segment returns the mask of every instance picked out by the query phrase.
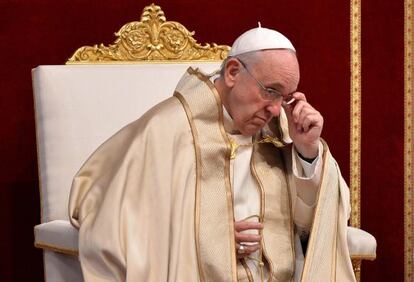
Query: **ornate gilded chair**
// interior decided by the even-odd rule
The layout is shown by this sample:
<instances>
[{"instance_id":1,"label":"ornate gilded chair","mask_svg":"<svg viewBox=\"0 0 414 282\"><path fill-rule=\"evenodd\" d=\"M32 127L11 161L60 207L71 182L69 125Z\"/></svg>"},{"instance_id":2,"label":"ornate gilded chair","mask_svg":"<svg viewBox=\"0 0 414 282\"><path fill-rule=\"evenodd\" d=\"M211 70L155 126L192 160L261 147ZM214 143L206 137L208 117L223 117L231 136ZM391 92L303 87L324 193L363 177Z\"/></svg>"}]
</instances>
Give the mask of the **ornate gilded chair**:
<instances>
[{"instance_id":1,"label":"ornate gilded chair","mask_svg":"<svg viewBox=\"0 0 414 282\"><path fill-rule=\"evenodd\" d=\"M44 250L45 280L50 281L83 281L78 256L78 231L70 223L68 217L68 200L72 178L85 160L99 145L123 126L136 119L151 107L166 98L171 96L177 82L189 65L197 67L208 73L218 69L222 59L226 58L229 47L215 44L202 46L193 39L192 33L179 23L167 21L160 7L152 5L145 8L140 21L127 23L116 34L117 38L114 44L107 47L103 46L83 47L77 50L65 66L39 66L32 71L35 102L41 203L41 224L35 226L35 246ZM358 254L358 259L375 257L375 239L367 233L357 229L349 229L351 256Z\"/></svg>"}]
</instances>

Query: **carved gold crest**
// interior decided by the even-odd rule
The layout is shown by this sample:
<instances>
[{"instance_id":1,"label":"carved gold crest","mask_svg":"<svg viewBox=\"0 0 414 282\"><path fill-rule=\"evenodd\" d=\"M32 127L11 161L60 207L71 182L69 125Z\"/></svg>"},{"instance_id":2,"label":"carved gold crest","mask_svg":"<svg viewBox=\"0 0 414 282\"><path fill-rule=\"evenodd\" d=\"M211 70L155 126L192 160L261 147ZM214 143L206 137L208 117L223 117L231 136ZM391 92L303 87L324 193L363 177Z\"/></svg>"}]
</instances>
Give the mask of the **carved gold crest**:
<instances>
[{"instance_id":1,"label":"carved gold crest","mask_svg":"<svg viewBox=\"0 0 414 282\"><path fill-rule=\"evenodd\" d=\"M141 21L136 21L125 24L115 35L117 38L114 43L107 47L102 44L91 46L85 46L78 49L67 62L68 64L79 63L91 63L129 61L160 61L171 60L175 61L210 60L222 60L226 58L230 47L226 45L209 44L201 45L192 37L195 32L189 32L182 24L172 21L166 21L166 18L160 6L152 4L149 6L145 7L141 16Z\"/></svg>"}]
</instances>

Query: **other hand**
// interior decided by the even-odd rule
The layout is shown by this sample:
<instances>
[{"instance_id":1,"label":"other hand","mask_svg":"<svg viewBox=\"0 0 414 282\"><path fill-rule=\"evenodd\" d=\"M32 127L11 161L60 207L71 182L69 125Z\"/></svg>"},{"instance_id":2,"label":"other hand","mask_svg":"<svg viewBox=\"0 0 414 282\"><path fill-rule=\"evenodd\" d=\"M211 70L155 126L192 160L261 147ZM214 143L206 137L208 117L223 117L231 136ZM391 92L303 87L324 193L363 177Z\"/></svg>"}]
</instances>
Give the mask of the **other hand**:
<instances>
[{"instance_id":1,"label":"other hand","mask_svg":"<svg viewBox=\"0 0 414 282\"><path fill-rule=\"evenodd\" d=\"M235 234L236 250L237 258L241 258L246 257L253 253L259 249L260 249L261 235L257 234L251 234L243 232L249 230L258 230L254 233L258 233L263 228L263 224L258 222L253 222L244 220L246 221L239 221L235 222ZM243 246L243 253L240 253L240 246Z\"/></svg>"}]
</instances>

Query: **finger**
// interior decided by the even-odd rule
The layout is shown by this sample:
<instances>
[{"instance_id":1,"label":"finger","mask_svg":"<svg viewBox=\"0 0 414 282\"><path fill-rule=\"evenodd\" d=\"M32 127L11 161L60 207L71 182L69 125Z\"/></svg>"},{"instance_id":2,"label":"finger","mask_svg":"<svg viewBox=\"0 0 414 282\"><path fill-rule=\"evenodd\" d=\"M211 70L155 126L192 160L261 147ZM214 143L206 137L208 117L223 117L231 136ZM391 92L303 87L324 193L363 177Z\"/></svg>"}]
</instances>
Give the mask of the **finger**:
<instances>
[{"instance_id":1,"label":"finger","mask_svg":"<svg viewBox=\"0 0 414 282\"><path fill-rule=\"evenodd\" d=\"M298 123L305 132L307 132L309 128L313 127L314 126L318 126L322 127L323 121L323 119L319 112L312 108L304 108L301 113Z\"/></svg>"},{"instance_id":2,"label":"finger","mask_svg":"<svg viewBox=\"0 0 414 282\"><path fill-rule=\"evenodd\" d=\"M256 234L249 234L236 232L235 235L236 242L240 243L241 242L260 242L261 240L261 236Z\"/></svg>"},{"instance_id":3,"label":"finger","mask_svg":"<svg viewBox=\"0 0 414 282\"><path fill-rule=\"evenodd\" d=\"M250 245L246 245L242 244L244 248L244 251L241 255L239 252L240 244L236 244L236 249L237 257L240 258L248 256L260 249L260 244Z\"/></svg>"},{"instance_id":4,"label":"finger","mask_svg":"<svg viewBox=\"0 0 414 282\"><path fill-rule=\"evenodd\" d=\"M295 106L293 110L292 111L292 115L293 121L294 123L298 123L301 113L303 109L306 105L309 105L306 102L302 101L298 101Z\"/></svg>"},{"instance_id":5,"label":"finger","mask_svg":"<svg viewBox=\"0 0 414 282\"><path fill-rule=\"evenodd\" d=\"M319 114L313 107L308 104L305 104L301 109L297 119L297 123L298 123L302 124L305 119L310 115Z\"/></svg>"},{"instance_id":6,"label":"finger","mask_svg":"<svg viewBox=\"0 0 414 282\"><path fill-rule=\"evenodd\" d=\"M263 224L258 222L244 221L237 221L239 222L235 222L235 230L239 232L251 229L255 229L259 230L263 228Z\"/></svg>"},{"instance_id":7,"label":"finger","mask_svg":"<svg viewBox=\"0 0 414 282\"><path fill-rule=\"evenodd\" d=\"M318 124L318 115L314 114L315 115L307 115L302 122L302 124L303 132L307 132L312 128Z\"/></svg>"},{"instance_id":8,"label":"finger","mask_svg":"<svg viewBox=\"0 0 414 282\"><path fill-rule=\"evenodd\" d=\"M295 100L307 102L307 100L305 94L301 92L296 92L292 94L292 97L296 99Z\"/></svg>"},{"instance_id":9,"label":"finger","mask_svg":"<svg viewBox=\"0 0 414 282\"><path fill-rule=\"evenodd\" d=\"M296 92L291 94L287 97L286 101L283 102L282 105L289 119L289 113L291 113L296 107L296 106L300 101L307 102L305 94L304 94L300 92Z\"/></svg>"}]
</instances>

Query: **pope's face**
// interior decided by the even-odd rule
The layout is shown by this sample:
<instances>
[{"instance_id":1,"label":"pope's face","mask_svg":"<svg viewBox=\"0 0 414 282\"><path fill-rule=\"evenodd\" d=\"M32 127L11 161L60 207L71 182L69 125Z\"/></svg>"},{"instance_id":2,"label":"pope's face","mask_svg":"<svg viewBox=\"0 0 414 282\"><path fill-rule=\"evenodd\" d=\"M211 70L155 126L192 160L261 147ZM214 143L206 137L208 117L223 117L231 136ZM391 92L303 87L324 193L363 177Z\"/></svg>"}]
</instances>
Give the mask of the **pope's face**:
<instances>
[{"instance_id":1,"label":"pope's face","mask_svg":"<svg viewBox=\"0 0 414 282\"><path fill-rule=\"evenodd\" d=\"M288 50L269 50L260 52L259 59L244 62L245 66L236 59L228 65L228 70L233 79L229 92L224 99L224 104L227 110L233 119L234 125L244 136L251 136L255 134L260 130L275 116L279 116L282 104L282 99L274 100L265 100L261 92L265 91L260 86L257 81L259 81L264 87L273 89L280 93L283 97L287 97L296 90L299 80L299 68L296 56L294 53Z\"/></svg>"}]
</instances>

